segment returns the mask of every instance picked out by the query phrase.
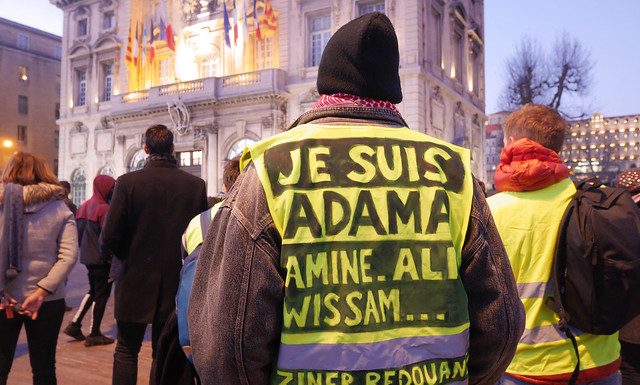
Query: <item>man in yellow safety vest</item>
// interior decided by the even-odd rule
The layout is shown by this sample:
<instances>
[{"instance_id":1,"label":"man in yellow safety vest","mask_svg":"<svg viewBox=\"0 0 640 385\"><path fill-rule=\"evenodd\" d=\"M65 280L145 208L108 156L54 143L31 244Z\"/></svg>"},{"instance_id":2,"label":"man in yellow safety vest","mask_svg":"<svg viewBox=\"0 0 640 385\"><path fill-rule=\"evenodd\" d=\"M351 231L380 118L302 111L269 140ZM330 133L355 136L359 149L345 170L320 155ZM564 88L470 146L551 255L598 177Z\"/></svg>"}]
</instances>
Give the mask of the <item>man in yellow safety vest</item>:
<instances>
[{"instance_id":1,"label":"man in yellow safety vest","mask_svg":"<svg viewBox=\"0 0 640 385\"><path fill-rule=\"evenodd\" d=\"M499 193L487 199L507 252L515 276L520 297L525 307L526 315L526 325L514 358L500 384L566 384L570 379L577 361L571 341L559 327L559 318L546 303L549 296L553 296L554 284L551 278L555 247L560 224L564 213L577 189L569 178L569 171L558 154L561 150L567 125L558 112L546 106L527 104L506 118L503 125L506 145L500 157L500 163L495 174L495 184ZM576 330L572 331L576 337L580 358L580 371L576 382L603 385L620 384L619 365L619 344L616 335L593 335Z\"/></svg>"},{"instance_id":2,"label":"man in yellow safety vest","mask_svg":"<svg viewBox=\"0 0 640 385\"><path fill-rule=\"evenodd\" d=\"M518 299L514 279L480 186L470 173L470 151L409 129L395 105L402 100L397 36L389 19L382 13L370 13L351 21L338 30L326 45L319 68L317 84L320 97L312 109L298 118L289 130L246 149L240 165L244 170L219 210L203 244L189 303L189 322L194 363L203 384L472 384L496 382L510 361L523 326L523 311Z\"/></svg>"}]
</instances>

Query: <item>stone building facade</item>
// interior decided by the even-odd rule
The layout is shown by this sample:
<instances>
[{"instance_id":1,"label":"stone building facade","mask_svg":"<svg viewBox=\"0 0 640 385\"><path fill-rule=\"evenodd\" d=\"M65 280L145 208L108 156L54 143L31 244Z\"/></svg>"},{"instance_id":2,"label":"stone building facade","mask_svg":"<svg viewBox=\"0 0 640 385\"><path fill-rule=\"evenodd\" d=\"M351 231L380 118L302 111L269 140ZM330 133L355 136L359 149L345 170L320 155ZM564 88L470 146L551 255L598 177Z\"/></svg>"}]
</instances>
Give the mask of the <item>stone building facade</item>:
<instances>
[{"instance_id":1,"label":"stone building facade","mask_svg":"<svg viewBox=\"0 0 640 385\"><path fill-rule=\"evenodd\" d=\"M182 167L206 180L209 194L214 196L222 187L222 167L225 160L238 153L248 144L284 130L297 116L311 107L318 96L315 85L321 52L332 33L345 23L365 12L382 11L394 22L400 43L401 76L404 99L398 106L410 127L472 149L474 174L484 177L483 134L485 97L484 84L483 0L271 0L267 1L127 0L49 0L64 11L61 117L60 175L73 181L74 198L78 201L90 194L86 187L97 173L119 175L143 165L142 138L145 128L154 123L165 124L175 130L177 156ZM153 47L153 60L145 60L141 67L126 58L146 49L147 58ZM165 32L167 25L172 26L175 48ZM149 42L151 35L154 43L136 47L137 37ZM225 7L230 27L225 29ZM259 20L253 19L254 3Z\"/></svg>"},{"instance_id":2,"label":"stone building facade","mask_svg":"<svg viewBox=\"0 0 640 385\"><path fill-rule=\"evenodd\" d=\"M0 138L2 142L0 148L0 172L9 158L16 151L27 151L43 156L56 171L58 167L58 128L55 121L59 116L60 91L61 85L60 81L62 42L61 37L8 20L0 18L0 90Z\"/></svg>"}]
</instances>

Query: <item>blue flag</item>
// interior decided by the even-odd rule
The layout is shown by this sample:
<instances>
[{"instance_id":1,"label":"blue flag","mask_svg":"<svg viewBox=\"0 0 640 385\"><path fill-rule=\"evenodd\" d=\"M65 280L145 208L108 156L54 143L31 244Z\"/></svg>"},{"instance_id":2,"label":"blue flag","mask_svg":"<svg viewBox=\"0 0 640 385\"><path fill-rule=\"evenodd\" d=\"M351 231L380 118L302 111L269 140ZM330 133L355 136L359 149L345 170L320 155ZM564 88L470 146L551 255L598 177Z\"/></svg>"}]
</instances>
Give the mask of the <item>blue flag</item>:
<instances>
[{"instance_id":1,"label":"blue flag","mask_svg":"<svg viewBox=\"0 0 640 385\"><path fill-rule=\"evenodd\" d=\"M227 9L226 4L226 0L223 4L224 10L224 25L225 41L227 46L229 47L231 46L230 41L229 33L231 29L228 12Z\"/></svg>"}]
</instances>

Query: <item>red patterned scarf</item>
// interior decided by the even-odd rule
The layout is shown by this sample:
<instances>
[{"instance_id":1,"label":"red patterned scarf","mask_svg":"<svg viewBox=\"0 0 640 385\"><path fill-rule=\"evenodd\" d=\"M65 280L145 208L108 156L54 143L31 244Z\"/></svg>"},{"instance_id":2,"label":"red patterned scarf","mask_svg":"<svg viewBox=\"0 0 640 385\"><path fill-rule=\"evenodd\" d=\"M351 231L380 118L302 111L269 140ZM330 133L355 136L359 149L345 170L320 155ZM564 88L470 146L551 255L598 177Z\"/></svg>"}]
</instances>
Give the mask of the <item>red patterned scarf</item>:
<instances>
[{"instance_id":1,"label":"red patterned scarf","mask_svg":"<svg viewBox=\"0 0 640 385\"><path fill-rule=\"evenodd\" d=\"M494 179L497 191L511 191L515 192L539 190L556 183L568 177L570 172L556 152L543 146L538 143L527 138L522 138L503 148L500 158L500 164L496 170Z\"/></svg>"},{"instance_id":2,"label":"red patterned scarf","mask_svg":"<svg viewBox=\"0 0 640 385\"><path fill-rule=\"evenodd\" d=\"M322 94L313 106L311 110L315 110L327 107L351 107L355 106L388 109L398 113L399 112L393 103L387 101L371 99L349 94L338 93L329 95Z\"/></svg>"}]
</instances>

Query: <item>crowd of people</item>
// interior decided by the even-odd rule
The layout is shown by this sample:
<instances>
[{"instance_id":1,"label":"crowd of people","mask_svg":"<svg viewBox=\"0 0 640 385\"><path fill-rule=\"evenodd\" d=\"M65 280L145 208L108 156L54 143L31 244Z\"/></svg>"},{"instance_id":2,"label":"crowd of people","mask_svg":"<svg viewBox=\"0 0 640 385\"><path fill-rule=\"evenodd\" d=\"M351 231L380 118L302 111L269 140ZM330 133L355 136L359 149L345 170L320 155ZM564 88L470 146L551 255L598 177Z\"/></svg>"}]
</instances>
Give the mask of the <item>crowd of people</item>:
<instances>
[{"instance_id":1,"label":"crowd of people","mask_svg":"<svg viewBox=\"0 0 640 385\"><path fill-rule=\"evenodd\" d=\"M567 125L556 111L543 105L525 105L505 119L505 146L495 178L499 193L487 199L482 184L471 175L470 151L410 129L395 105L402 101L397 35L389 19L382 13L369 13L345 24L328 41L317 72L318 101L284 132L252 145L240 159L229 160L224 171L225 199L210 207L204 181L181 170L174 159L173 132L161 124L146 129L143 149L149 156L143 169L114 178L100 175L93 180L93 195L76 210L63 187L40 156L16 152L4 170L0 187L0 384L6 384L21 328L26 330L34 384L56 384L55 351L65 309L65 282L78 257L88 272L88 289L75 316L62 332L90 347L115 342L101 333L101 324L113 284L117 332L112 374L113 385L136 385L139 353L147 326L151 324L152 366L149 384L446 384L640 384L640 320L638 316L618 334L598 335L575 330L571 339L547 300L554 295L554 250L564 212L577 191L559 155ZM620 174L616 183L640 204L640 172L636 168ZM192 281L184 282L183 263L197 259ZM91 311L89 334L82 333L82 320Z\"/></svg>"}]
</instances>

